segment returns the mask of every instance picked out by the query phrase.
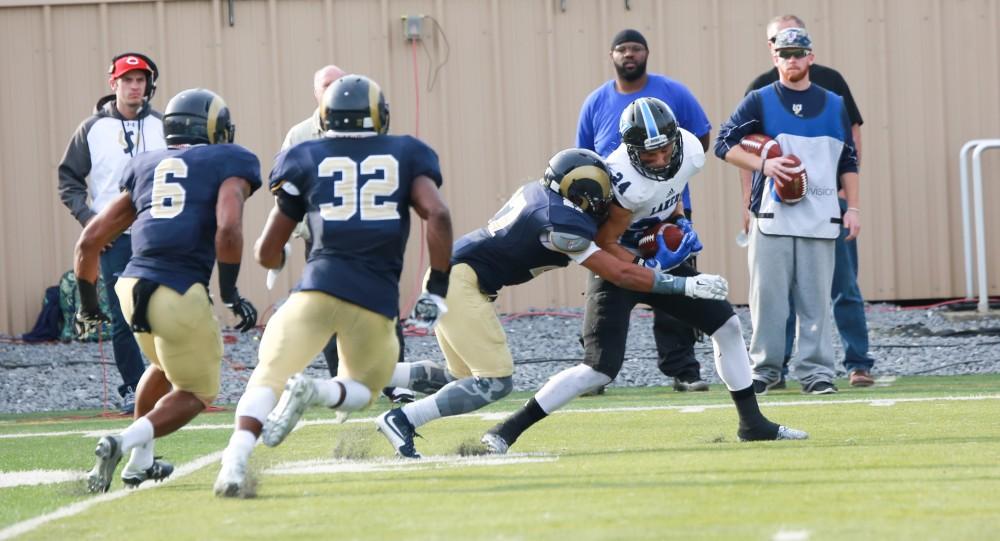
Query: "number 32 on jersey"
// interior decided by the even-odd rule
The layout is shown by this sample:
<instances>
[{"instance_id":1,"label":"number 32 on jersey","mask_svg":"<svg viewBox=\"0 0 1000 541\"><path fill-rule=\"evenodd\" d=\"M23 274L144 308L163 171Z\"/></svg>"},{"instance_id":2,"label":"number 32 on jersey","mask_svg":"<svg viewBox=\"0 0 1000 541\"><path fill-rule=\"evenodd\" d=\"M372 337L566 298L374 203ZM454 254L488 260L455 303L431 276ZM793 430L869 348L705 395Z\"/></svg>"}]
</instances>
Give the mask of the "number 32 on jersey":
<instances>
[{"instance_id":1,"label":"number 32 on jersey","mask_svg":"<svg viewBox=\"0 0 1000 541\"><path fill-rule=\"evenodd\" d=\"M398 220L400 216L395 201L378 202L376 198L389 196L395 193L399 186L398 162L393 155L370 155L359 164L348 157L327 157L318 165L318 177L323 178L331 178L339 174L340 178L334 181L334 194L342 202L338 205L331 203L323 203L319 205L320 215L325 221L347 221L360 212L360 219L364 221L385 220ZM358 190L358 179L360 175L371 176Z\"/></svg>"}]
</instances>

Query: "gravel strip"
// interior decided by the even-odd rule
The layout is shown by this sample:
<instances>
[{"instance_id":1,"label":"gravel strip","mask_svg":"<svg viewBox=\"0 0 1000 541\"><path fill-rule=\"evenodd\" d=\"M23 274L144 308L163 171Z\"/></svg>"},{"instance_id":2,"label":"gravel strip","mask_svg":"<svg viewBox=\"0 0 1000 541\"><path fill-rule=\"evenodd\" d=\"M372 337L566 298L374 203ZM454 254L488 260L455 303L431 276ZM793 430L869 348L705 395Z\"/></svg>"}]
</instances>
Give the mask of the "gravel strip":
<instances>
[{"instance_id":1,"label":"gravel strip","mask_svg":"<svg viewBox=\"0 0 1000 541\"><path fill-rule=\"evenodd\" d=\"M876 360L874 375L881 376L1000 373L1000 318L995 314L991 317L954 321L944 316L944 310L909 310L886 304L875 304L867 308L872 352ZM62 343L26 344L0 339L0 413L18 413L107 407L117 409L118 397L115 391L120 381L111 356L110 344L84 343ZM553 374L578 362L583 353L578 338L582 322L582 311L578 309L561 309L545 312L533 312L504 316L504 325L516 366L514 377L515 391L536 390ZM657 370L651 312L638 308L633 314L627 348L627 361L612 386L633 387L668 385L671 381ZM251 368L255 365L260 329L243 335L227 333L226 355L218 404L235 403L241 394ZM405 357L409 360L444 360L434 337L407 336ZM712 383L721 383L714 369L710 339L696 345L696 354L702 366L702 378ZM321 355L306 369L309 374L320 376L328 373ZM749 342L749 313L745 307L737 307L743 325L745 338ZM842 356L839 337L834 337L838 360ZM839 376L844 376L842 366L838 366Z\"/></svg>"}]
</instances>

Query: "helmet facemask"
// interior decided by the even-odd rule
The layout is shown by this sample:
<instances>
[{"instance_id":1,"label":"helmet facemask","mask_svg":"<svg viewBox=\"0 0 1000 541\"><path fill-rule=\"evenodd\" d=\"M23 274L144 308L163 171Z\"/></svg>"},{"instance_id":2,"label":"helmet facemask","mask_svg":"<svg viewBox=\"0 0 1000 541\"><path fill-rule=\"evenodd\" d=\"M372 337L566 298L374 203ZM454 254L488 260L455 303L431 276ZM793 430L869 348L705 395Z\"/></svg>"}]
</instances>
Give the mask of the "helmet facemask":
<instances>
[{"instance_id":1,"label":"helmet facemask","mask_svg":"<svg viewBox=\"0 0 1000 541\"><path fill-rule=\"evenodd\" d=\"M670 180L679 170L683 157L683 142L675 117L669 107L663 101L656 98L644 97L636 100L627 106L621 115L619 129L622 140L625 144L630 161L634 168L646 177L659 181ZM673 143L673 148L666 166L654 167L644 164L640 158L640 153L664 148Z\"/></svg>"}]
</instances>

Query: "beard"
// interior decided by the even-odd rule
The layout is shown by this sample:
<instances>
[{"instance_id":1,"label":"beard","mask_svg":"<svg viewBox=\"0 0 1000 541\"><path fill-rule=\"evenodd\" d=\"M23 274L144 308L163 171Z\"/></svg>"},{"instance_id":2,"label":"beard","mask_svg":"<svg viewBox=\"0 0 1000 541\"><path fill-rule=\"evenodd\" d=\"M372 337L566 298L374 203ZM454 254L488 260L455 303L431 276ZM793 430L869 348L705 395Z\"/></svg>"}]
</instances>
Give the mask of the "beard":
<instances>
[{"instance_id":1,"label":"beard","mask_svg":"<svg viewBox=\"0 0 1000 541\"><path fill-rule=\"evenodd\" d=\"M809 73L810 67L806 66L800 70L796 72L789 72L787 76L788 80L793 83L797 83L806 77Z\"/></svg>"},{"instance_id":2,"label":"beard","mask_svg":"<svg viewBox=\"0 0 1000 541\"><path fill-rule=\"evenodd\" d=\"M645 75L646 71L646 61L636 62L634 68L627 68L622 64L615 63L615 69L619 78L629 82L636 81Z\"/></svg>"}]
</instances>

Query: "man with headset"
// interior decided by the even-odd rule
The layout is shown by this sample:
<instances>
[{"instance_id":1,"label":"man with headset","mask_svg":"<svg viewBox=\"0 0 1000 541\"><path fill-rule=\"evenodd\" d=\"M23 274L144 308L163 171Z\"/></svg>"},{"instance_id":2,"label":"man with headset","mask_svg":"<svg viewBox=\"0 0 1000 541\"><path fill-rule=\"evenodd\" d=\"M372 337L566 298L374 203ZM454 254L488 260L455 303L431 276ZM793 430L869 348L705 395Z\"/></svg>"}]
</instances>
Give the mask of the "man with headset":
<instances>
[{"instance_id":1,"label":"man with headset","mask_svg":"<svg viewBox=\"0 0 1000 541\"><path fill-rule=\"evenodd\" d=\"M58 169L58 186L60 198L83 227L119 195L119 180L127 162L138 153L165 148L161 115L151 108L150 101L155 91L158 71L154 62L146 55L129 52L114 57L108 70L110 87L113 93L98 100L93 114L81 123L70 140ZM100 267L109 302L115 362L123 381L117 389L122 398L122 413L133 415L136 388L145 368L139 348L122 314L115 288L118 274L122 272L131 256L131 234L127 231L106 246L100 256Z\"/></svg>"}]
</instances>

